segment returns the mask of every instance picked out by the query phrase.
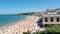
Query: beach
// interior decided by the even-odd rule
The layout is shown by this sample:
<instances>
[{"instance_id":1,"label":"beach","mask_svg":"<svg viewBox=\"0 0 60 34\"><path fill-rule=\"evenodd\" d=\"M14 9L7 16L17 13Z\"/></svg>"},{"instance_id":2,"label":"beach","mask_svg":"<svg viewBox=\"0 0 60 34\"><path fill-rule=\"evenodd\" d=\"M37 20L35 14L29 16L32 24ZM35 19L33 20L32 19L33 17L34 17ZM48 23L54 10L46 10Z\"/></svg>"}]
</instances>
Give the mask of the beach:
<instances>
[{"instance_id":1,"label":"beach","mask_svg":"<svg viewBox=\"0 0 60 34\"><path fill-rule=\"evenodd\" d=\"M39 17L37 16L27 16L25 20L23 20L16 22L15 23L8 26L6 26L1 29L0 30L0 34L23 34L23 32L27 32L29 29L29 31L33 31L35 29L36 25L36 23L39 19Z\"/></svg>"}]
</instances>

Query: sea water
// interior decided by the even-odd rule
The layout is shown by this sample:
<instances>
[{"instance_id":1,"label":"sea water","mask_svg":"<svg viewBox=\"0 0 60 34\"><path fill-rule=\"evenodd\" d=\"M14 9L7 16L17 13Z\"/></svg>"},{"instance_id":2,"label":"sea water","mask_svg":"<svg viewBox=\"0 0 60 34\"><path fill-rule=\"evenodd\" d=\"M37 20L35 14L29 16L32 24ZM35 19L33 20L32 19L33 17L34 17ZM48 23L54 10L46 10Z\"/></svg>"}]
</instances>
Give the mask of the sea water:
<instances>
[{"instance_id":1,"label":"sea water","mask_svg":"<svg viewBox=\"0 0 60 34\"><path fill-rule=\"evenodd\" d=\"M27 15L17 15L11 14L7 14L5 15L0 15L0 26L5 26L3 25L9 24L22 20L26 19Z\"/></svg>"}]
</instances>

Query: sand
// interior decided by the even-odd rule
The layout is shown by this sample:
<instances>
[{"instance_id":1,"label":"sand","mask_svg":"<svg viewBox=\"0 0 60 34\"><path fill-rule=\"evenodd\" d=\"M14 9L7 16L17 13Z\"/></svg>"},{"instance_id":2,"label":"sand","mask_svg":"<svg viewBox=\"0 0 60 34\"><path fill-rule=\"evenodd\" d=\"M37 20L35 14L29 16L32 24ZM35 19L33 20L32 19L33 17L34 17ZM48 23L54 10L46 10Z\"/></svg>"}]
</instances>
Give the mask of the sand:
<instances>
[{"instance_id":1,"label":"sand","mask_svg":"<svg viewBox=\"0 0 60 34\"><path fill-rule=\"evenodd\" d=\"M0 29L0 34L23 34L23 32L27 32L29 29L29 31L33 31L34 30L36 26L36 22L38 21L39 17L35 16L28 16L25 20L19 21L11 25L7 26L3 27L5 28Z\"/></svg>"}]
</instances>

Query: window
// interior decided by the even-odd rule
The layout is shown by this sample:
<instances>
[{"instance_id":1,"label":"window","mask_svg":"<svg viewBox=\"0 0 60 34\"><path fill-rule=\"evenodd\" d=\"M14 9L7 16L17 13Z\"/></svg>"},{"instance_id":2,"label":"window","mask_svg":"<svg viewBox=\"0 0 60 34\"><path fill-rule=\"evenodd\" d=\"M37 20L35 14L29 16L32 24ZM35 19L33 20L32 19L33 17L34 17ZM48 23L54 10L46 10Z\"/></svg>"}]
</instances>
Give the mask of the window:
<instances>
[{"instance_id":1,"label":"window","mask_svg":"<svg viewBox=\"0 0 60 34\"><path fill-rule=\"evenodd\" d=\"M58 18L57 16L56 21L59 22L59 17Z\"/></svg>"},{"instance_id":2,"label":"window","mask_svg":"<svg viewBox=\"0 0 60 34\"><path fill-rule=\"evenodd\" d=\"M46 16L45 18L45 22L48 22L48 18Z\"/></svg>"},{"instance_id":3,"label":"window","mask_svg":"<svg viewBox=\"0 0 60 34\"><path fill-rule=\"evenodd\" d=\"M54 19L53 18L52 16L50 20L52 23Z\"/></svg>"},{"instance_id":4,"label":"window","mask_svg":"<svg viewBox=\"0 0 60 34\"><path fill-rule=\"evenodd\" d=\"M57 14L60 14L60 12L57 12Z\"/></svg>"}]
</instances>

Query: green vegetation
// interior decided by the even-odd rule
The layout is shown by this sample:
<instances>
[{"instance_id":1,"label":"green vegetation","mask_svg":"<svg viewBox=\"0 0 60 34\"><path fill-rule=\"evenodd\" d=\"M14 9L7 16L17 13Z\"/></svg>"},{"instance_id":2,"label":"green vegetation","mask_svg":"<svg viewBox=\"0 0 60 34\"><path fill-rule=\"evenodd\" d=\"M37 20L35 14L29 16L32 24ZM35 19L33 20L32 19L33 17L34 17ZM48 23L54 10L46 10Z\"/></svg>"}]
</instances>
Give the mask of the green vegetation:
<instances>
[{"instance_id":1,"label":"green vegetation","mask_svg":"<svg viewBox=\"0 0 60 34\"><path fill-rule=\"evenodd\" d=\"M32 34L60 34L60 25L56 25L49 27L45 27L46 30L44 32L38 31L37 31Z\"/></svg>"},{"instance_id":2,"label":"green vegetation","mask_svg":"<svg viewBox=\"0 0 60 34\"><path fill-rule=\"evenodd\" d=\"M26 31L28 32L23 32L23 34L30 34L30 31Z\"/></svg>"},{"instance_id":3,"label":"green vegetation","mask_svg":"<svg viewBox=\"0 0 60 34\"><path fill-rule=\"evenodd\" d=\"M55 26L47 27L46 28L46 32L60 32L60 26L58 25L53 25Z\"/></svg>"},{"instance_id":4,"label":"green vegetation","mask_svg":"<svg viewBox=\"0 0 60 34\"><path fill-rule=\"evenodd\" d=\"M31 15L35 13L31 12L28 12L30 13L20 13L16 15Z\"/></svg>"},{"instance_id":5,"label":"green vegetation","mask_svg":"<svg viewBox=\"0 0 60 34\"><path fill-rule=\"evenodd\" d=\"M60 34L60 25L55 25L53 26L44 28L46 29L45 34Z\"/></svg>"}]
</instances>

